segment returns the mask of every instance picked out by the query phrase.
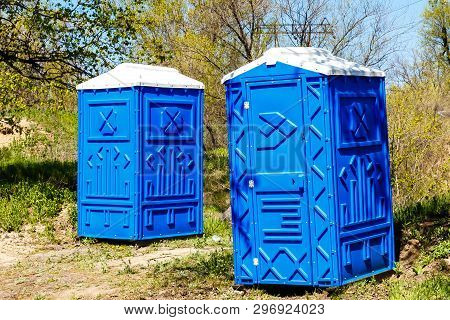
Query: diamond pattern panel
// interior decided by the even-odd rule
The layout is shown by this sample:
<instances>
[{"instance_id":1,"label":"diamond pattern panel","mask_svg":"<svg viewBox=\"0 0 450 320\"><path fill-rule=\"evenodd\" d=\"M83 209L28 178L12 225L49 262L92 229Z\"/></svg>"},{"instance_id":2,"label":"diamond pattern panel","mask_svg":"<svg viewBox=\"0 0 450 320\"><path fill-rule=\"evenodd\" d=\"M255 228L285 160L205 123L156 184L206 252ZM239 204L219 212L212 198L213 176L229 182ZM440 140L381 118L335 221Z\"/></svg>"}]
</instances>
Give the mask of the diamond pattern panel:
<instances>
[{"instance_id":1,"label":"diamond pattern panel","mask_svg":"<svg viewBox=\"0 0 450 320\"><path fill-rule=\"evenodd\" d=\"M144 116L149 126L145 128L144 138L147 142L158 144L168 142L174 143L187 142L193 142L195 139L195 129L197 125L194 111L194 102L187 99L178 101L152 99L146 102L146 108L144 111Z\"/></svg>"},{"instance_id":2,"label":"diamond pattern panel","mask_svg":"<svg viewBox=\"0 0 450 320\"><path fill-rule=\"evenodd\" d=\"M247 177L249 164L248 147L247 112L244 106L243 92L241 86L236 86L227 93L229 96L229 105L230 139L232 143L230 145L231 169L234 173L231 180L232 198L232 207L234 235L234 245L236 252L235 276L239 282L246 283L254 283L256 275L252 252L254 243L254 233L250 208L250 197L248 187L248 181Z\"/></svg>"},{"instance_id":3,"label":"diamond pattern panel","mask_svg":"<svg viewBox=\"0 0 450 320\"><path fill-rule=\"evenodd\" d=\"M349 97L344 95L339 98L339 117L340 121L339 144L339 148L349 148L359 146L367 146L376 145L381 143L380 137L381 137L379 118L379 115L376 111L377 100L375 96L357 97Z\"/></svg>"},{"instance_id":4,"label":"diamond pattern panel","mask_svg":"<svg viewBox=\"0 0 450 320\"><path fill-rule=\"evenodd\" d=\"M117 113L113 111L115 109L111 109L107 112L102 112L102 110L99 114L101 118L103 121L99 129L102 135L106 136L107 135L114 135L117 130L117 124L116 126L117 117Z\"/></svg>"},{"instance_id":5,"label":"diamond pattern panel","mask_svg":"<svg viewBox=\"0 0 450 320\"><path fill-rule=\"evenodd\" d=\"M311 241L313 254L315 262L314 267L314 283L325 285L334 281L332 254L330 208L329 199L331 191L329 188L329 171L331 160L328 156L326 150L330 148L329 132L326 125L326 113L324 109L323 100L321 96L322 88L322 83L318 81L316 82L310 82L306 84L307 118L309 129L308 153L307 157L310 170L310 183L309 185L311 194L310 199L310 211L312 223L311 234Z\"/></svg>"},{"instance_id":6,"label":"diamond pattern panel","mask_svg":"<svg viewBox=\"0 0 450 320\"><path fill-rule=\"evenodd\" d=\"M277 253L272 257L261 248L259 249L262 262L261 271L261 282L294 283L304 283L309 281L309 276L305 269L309 267L306 264L307 253L306 250L299 256L295 256L292 251L285 247L281 247Z\"/></svg>"},{"instance_id":7,"label":"diamond pattern panel","mask_svg":"<svg viewBox=\"0 0 450 320\"><path fill-rule=\"evenodd\" d=\"M178 136L182 134L184 127L183 129L184 124L184 120L183 116L179 110L173 111L166 109L162 114L162 118L161 122L162 124L162 128L161 128L164 135L173 135Z\"/></svg>"},{"instance_id":8,"label":"diamond pattern panel","mask_svg":"<svg viewBox=\"0 0 450 320\"><path fill-rule=\"evenodd\" d=\"M87 132L87 140L90 142L129 141L130 137L130 109L128 100L114 100L110 102L102 101L88 101L87 118L88 123Z\"/></svg>"},{"instance_id":9,"label":"diamond pattern panel","mask_svg":"<svg viewBox=\"0 0 450 320\"><path fill-rule=\"evenodd\" d=\"M287 140L296 131L297 127L294 123L289 120L282 114L278 112L266 112L259 114L259 118L264 122L264 125L259 128L260 133L266 138L261 140L261 145L258 146L258 150L275 150Z\"/></svg>"}]
</instances>

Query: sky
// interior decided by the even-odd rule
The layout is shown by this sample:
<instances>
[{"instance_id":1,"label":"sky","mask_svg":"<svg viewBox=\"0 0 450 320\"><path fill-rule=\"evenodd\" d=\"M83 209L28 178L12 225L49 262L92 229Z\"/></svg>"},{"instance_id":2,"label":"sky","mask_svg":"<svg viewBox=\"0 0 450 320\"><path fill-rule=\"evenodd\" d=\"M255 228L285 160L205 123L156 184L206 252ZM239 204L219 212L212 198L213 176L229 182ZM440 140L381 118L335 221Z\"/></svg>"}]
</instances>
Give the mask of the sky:
<instances>
[{"instance_id":1,"label":"sky","mask_svg":"<svg viewBox=\"0 0 450 320\"><path fill-rule=\"evenodd\" d=\"M408 32L403 36L401 42L404 46L404 50L402 55L406 58L411 58L413 50L420 46L420 39L419 32L421 25L422 14L429 0L391 0L393 1L385 0L389 3L391 3L391 15L395 18L399 25L405 26L409 26Z\"/></svg>"}]
</instances>

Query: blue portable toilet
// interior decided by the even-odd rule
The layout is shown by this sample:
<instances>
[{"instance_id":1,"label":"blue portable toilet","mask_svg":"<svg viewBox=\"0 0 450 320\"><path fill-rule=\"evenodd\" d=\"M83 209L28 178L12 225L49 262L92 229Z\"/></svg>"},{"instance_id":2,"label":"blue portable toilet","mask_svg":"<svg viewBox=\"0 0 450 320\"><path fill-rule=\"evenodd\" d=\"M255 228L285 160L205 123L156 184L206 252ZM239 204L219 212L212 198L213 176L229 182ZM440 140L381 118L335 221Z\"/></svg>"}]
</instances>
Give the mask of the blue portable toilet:
<instances>
[{"instance_id":1,"label":"blue portable toilet","mask_svg":"<svg viewBox=\"0 0 450 320\"><path fill-rule=\"evenodd\" d=\"M322 48L270 48L263 56L225 76L222 80L226 87L226 95L229 138L230 175L234 252L235 280L236 284L277 284L325 287L341 285L392 269L394 264L393 220L392 216L384 73L337 57Z\"/></svg>"},{"instance_id":2,"label":"blue portable toilet","mask_svg":"<svg viewBox=\"0 0 450 320\"><path fill-rule=\"evenodd\" d=\"M202 140L203 84L182 74L171 68L124 63L109 71L77 86L78 94L79 127L78 144L78 235L84 237L133 240L151 239L201 234L203 229L202 216Z\"/></svg>"}]
</instances>

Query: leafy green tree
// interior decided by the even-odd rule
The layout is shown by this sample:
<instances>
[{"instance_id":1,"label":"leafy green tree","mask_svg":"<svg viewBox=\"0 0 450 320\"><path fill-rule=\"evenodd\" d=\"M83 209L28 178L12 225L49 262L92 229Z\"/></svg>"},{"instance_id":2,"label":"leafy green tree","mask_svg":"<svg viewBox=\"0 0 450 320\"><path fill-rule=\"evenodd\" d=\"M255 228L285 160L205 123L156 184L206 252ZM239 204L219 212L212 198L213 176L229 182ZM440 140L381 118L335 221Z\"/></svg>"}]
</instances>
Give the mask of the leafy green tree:
<instances>
[{"instance_id":1,"label":"leafy green tree","mask_svg":"<svg viewBox=\"0 0 450 320\"><path fill-rule=\"evenodd\" d=\"M272 4L271 0L245 0L241 1L227 0L154 0L137 5L136 11L141 13L135 23L138 32L134 60L149 63L166 64L174 67L186 74L201 81L205 84L205 109L204 122L206 130L205 140L207 147L216 147L226 145L225 91L220 81L223 75L260 56L272 41L273 36L266 33L263 26L270 23Z\"/></svg>"},{"instance_id":2,"label":"leafy green tree","mask_svg":"<svg viewBox=\"0 0 450 320\"><path fill-rule=\"evenodd\" d=\"M429 58L433 59L440 64L449 67L450 63L449 35L450 29L450 6L447 0L430 0L423 14L423 28L422 33L424 46L426 51L430 56Z\"/></svg>"},{"instance_id":3,"label":"leafy green tree","mask_svg":"<svg viewBox=\"0 0 450 320\"><path fill-rule=\"evenodd\" d=\"M74 76L93 75L100 69L109 66L119 58L128 55L135 32L132 23L134 19L133 13L125 4L110 0L80 0L76 1L68 0L53 1L31 0L1 0L0 5L0 62L14 72L31 79L54 81L65 83Z\"/></svg>"},{"instance_id":4,"label":"leafy green tree","mask_svg":"<svg viewBox=\"0 0 450 320\"><path fill-rule=\"evenodd\" d=\"M435 84L432 77L428 78L418 78L412 79L412 83L401 86L393 86L389 89L387 99L391 162L391 175L395 208L400 208L426 201L434 197L448 196L450 188L450 160L448 156L450 148L450 138L448 134L450 127L449 121L438 114L438 108L448 108L450 99L449 82L445 83L445 89L441 88Z\"/></svg>"}]
</instances>

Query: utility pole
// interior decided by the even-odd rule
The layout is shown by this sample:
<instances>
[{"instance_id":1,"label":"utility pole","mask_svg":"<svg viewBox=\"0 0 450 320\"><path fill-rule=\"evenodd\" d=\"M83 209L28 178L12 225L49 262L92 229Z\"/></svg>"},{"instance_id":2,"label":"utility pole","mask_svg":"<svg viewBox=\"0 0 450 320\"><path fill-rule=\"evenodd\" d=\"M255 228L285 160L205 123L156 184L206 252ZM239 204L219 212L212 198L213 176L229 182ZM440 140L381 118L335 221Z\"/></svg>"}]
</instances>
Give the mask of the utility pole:
<instances>
[{"instance_id":1,"label":"utility pole","mask_svg":"<svg viewBox=\"0 0 450 320\"><path fill-rule=\"evenodd\" d=\"M275 36L274 42L275 46L279 46L280 38L282 36L287 36L292 38L293 42L299 45L304 46L312 46L312 40L314 35L332 35L334 34L332 25L328 21L325 17L321 23L311 23L307 21L302 23L288 24L281 24L277 23L269 24L265 24L261 25L261 32L267 34Z\"/></svg>"}]
</instances>

